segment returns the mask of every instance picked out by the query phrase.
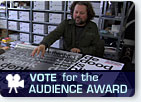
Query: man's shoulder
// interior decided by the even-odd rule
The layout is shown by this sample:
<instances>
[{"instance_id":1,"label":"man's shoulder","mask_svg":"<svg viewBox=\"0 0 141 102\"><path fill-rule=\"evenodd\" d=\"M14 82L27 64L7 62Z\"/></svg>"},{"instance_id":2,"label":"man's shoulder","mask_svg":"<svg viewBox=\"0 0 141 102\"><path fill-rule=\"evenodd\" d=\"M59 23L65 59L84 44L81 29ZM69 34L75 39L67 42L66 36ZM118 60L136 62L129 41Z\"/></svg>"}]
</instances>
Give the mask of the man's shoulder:
<instances>
[{"instance_id":1,"label":"man's shoulder","mask_svg":"<svg viewBox=\"0 0 141 102\"><path fill-rule=\"evenodd\" d=\"M97 24L95 22L91 21L89 21L88 26L93 29L97 28Z\"/></svg>"},{"instance_id":2,"label":"man's shoulder","mask_svg":"<svg viewBox=\"0 0 141 102\"><path fill-rule=\"evenodd\" d=\"M96 26L98 25L94 22L92 21L88 22L91 24L89 25Z\"/></svg>"}]
</instances>

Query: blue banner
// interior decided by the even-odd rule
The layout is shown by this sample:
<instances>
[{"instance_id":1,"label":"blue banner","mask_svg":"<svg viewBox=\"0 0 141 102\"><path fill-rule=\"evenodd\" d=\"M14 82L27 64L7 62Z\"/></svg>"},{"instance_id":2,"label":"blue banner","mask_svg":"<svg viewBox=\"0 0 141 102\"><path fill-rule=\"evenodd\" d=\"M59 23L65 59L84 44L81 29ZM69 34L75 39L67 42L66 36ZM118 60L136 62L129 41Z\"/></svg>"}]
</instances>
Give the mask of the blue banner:
<instances>
[{"instance_id":1,"label":"blue banner","mask_svg":"<svg viewBox=\"0 0 141 102\"><path fill-rule=\"evenodd\" d=\"M131 72L111 71L61 71L21 71L13 71L15 72L9 71L5 71L0 73L0 92L3 97L130 97L134 95L135 91L135 72Z\"/></svg>"}]
</instances>

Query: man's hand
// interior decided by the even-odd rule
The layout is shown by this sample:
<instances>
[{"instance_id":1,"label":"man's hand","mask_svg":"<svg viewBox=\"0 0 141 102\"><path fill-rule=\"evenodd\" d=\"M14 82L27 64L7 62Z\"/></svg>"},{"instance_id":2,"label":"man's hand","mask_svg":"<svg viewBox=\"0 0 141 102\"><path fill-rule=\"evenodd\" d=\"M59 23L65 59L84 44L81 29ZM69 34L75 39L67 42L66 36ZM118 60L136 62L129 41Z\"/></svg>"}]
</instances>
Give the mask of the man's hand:
<instances>
[{"instance_id":1,"label":"man's hand","mask_svg":"<svg viewBox=\"0 0 141 102\"><path fill-rule=\"evenodd\" d=\"M41 57L44 57L45 51L45 45L40 45L32 51L31 56L34 57L34 56L37 52L37 57L41 51Z\"/></svg>"},{"instance_id":2,"label":"man's hand","mask_svg":"<svg viewBox=\"0 0 141 102\"><path fill-rule=\"evenodd\" d=\"M81 51L81 50L77 48L73 48L72 47L71 52L78 53L82 52Z\"/></svg>"}]
</instances>

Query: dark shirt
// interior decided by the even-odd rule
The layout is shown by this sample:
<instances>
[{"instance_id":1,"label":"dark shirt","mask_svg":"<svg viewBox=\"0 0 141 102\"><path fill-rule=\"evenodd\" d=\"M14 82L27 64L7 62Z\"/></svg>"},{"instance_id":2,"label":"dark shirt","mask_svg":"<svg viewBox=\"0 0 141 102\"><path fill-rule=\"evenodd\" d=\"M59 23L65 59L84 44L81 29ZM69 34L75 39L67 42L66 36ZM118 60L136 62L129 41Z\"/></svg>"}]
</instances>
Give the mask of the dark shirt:
<instances>
[{"instance_id":1,"label":"dark shirt","mask_svg":"<svg viewBox=\"0 0 141 102\"><path fill-rule=\"evenodd\" d=\"M81 37L84 30L85 26L75 26L75 47L78 48L79 48L79 41Z\"/></svg>"}]
</instances>

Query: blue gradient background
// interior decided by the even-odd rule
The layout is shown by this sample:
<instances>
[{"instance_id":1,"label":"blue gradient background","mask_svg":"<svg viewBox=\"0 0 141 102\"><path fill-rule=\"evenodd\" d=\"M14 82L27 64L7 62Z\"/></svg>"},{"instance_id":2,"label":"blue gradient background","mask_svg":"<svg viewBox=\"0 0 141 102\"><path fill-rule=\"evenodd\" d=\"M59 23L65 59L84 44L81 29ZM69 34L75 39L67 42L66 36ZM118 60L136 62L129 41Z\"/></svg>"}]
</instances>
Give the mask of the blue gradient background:
<instances>
[{"instance_id":1,"label":"blue gradient background","mask_svg":"<svg viewBox=\"0 0 141 102\"><path fill-rule=\"evenodd\" d=\"M129 72L111 71L85 71L81 71L77 72L71 71L35 71L25 72L27 71L21 72L15 72L9 71L11 72L2 72L0 75L0 91L2 96L7 97L130 97L134 95L135 91L135 72ZM50 94L42 93L29 93L30 86L31 84L36 85L48 84L49 85L70 85L74 84L75 85L82 84L82 87L83 93L48 93ZM127 93L123 94L123 93L86 93L86 91L88 87L88 85L94 85L94 84L96 85L100 84L101 86L105 84L108 85L108 83L111 87L114 84L120 85L123 84L127 85ZM6 79L6 76L9 74L13 74L11 75L18 74L21 76L21 80L23 80L25 81L24 88L17 88L18 92L19 93L15 93L13 88L13 90L12 93L7 93L9 92L8 83ZM45 79L42 83L37 80L34 82L33 83L30 77L30 74L34 75L35 74L52 74L55 73L56 75L56 82L46 81ZM99 80L97 81L85 81L85 82L81 80L81 75L86 73L90 75L91 76L96 75L100 75ZM77 75L77 77L75 81L63 81L62 77L63 73L66 73L66 77L68 75L70 76Z\"/></svg>"}]
</instances>

